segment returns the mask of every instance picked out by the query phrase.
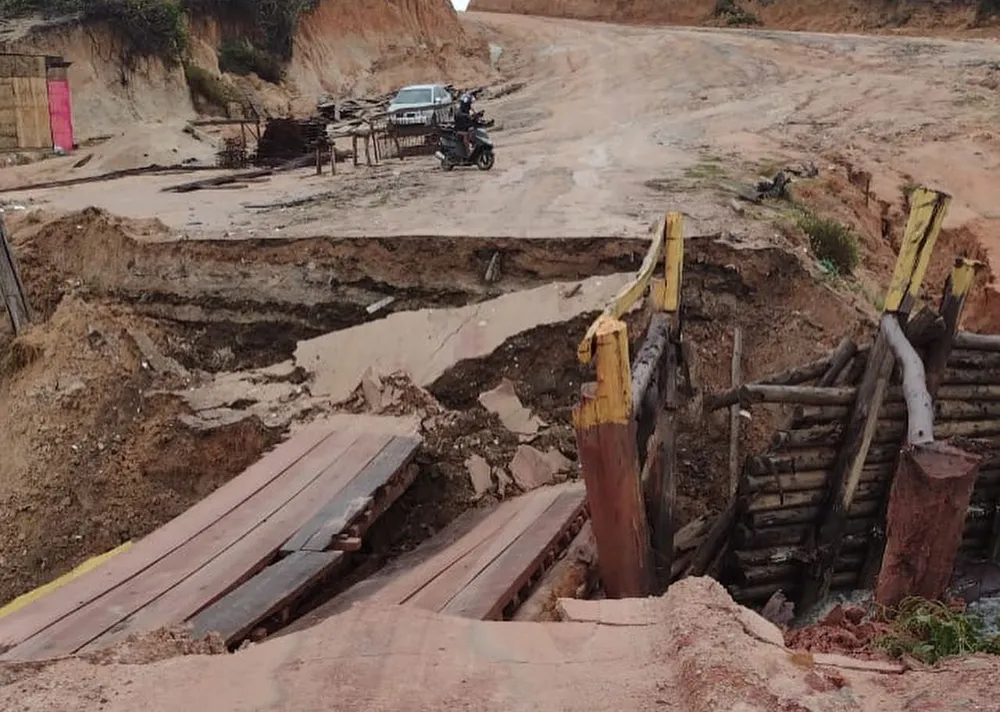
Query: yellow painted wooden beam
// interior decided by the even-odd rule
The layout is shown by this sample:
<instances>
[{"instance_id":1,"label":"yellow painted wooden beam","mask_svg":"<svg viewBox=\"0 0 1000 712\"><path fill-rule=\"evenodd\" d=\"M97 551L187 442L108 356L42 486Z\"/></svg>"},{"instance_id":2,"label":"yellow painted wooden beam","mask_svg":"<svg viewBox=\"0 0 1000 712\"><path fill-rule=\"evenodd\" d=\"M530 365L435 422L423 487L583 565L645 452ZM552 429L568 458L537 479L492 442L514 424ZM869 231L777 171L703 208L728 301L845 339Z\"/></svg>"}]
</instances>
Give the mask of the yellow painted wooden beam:
<instances>
[{"instance_id":1,"label":"yellow painted wooden beam","mask_svg":"<svg viewBox=\"0 0 1000 712\"><path fill-rule=\"evenodd\" d=\"M977 271L985 267L985 263L978 261L962 257L957 259L951 273L951 277L949 281L949 290L955 297L964 298L968 293L974 282Z\"/></svg>"},{"instance_id":2,"label":"yellow painted wooden beam","mask_svg":"<svg viewBox=\"0 0 1000 712\"><path fill-rule=\"evenodd\" d=\"M884 308L887 312L909 311L918 296L943 220L952 200L950 196L942 192L920 187L913 191L910 198L911 209Z\"/></svg>"},{"instance_id":3,"label":"yellow painted wooden beam","mask_svg":"<svg viewBox=\"0 0 1000 712\"><path fill-rule=\"evenodd\" d=\"M600 424L614 423L626 424L632 419L632 389L627 326L624 322L603 314L595 323L594 346L596 365L596 389L592 398L583 398L581 403L573 412L574 425L577 431Z\"/></svg>"},{"instance_id":4,"label":"yellow painted wooden beam","mask_svg":"<svg viewBox=\"0 0 1000 712\"><path fill-rule=\"evenodd\" d=\"M118 554L128 550L133 543L129 541L114 549L89 559L85 561L69 572L43 585L16 598L0 608L0 618L15 612L45 595L61 587L95 568Z\"/></svg>"},{"instance_id":5,"label":"yellow painted wooden beam","mask_svg":"<svg viewBox=\"0 0 1000 712\"><path fill-rule=\"evenodd\" d=\"M668 312L677 312L680 306L684 257L684 234L683 215L678 212L671 212L667 214L666 231L665 258L665 289L663 309Z\"/></svg>"},{"instance_id":6,"label":"yellow painted wooden beam","mask_svg":"<svg viewBox=\"0 0 1000 712\"><path fill-rule=\"evenodd\" d=\"M666 230L666 221L658 230L635 277L612 298L603 311L601 316L592 323L578 347L578 358L583 363L590 363L595 349L595 336L602 319L609 318L616 320L631 308L644 294L651 280L664 246Z\"/></svg>"}]
</instances>

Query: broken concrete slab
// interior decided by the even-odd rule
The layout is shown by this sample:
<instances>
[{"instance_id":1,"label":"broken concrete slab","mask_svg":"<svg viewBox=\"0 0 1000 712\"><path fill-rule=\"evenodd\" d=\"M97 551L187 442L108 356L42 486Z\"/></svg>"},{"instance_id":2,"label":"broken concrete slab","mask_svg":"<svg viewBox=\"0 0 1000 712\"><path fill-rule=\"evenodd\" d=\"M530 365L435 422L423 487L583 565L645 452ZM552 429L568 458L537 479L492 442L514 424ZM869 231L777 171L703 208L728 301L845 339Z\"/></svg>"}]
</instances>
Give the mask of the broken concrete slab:
<instances>
[{"instance_id":1,"label":"broken concrete slab","mask_svg":"<svg viewBox=\"0 0 1000 712\"><path fill-rule=\"evenodd\" d=\"M393 313L382 319L299 342L294 361L315 377L311 392L338 403L350 398L367 368L371 367L381 373L406 372L418 386L428 386L459 361L487 356L512 336L541 325L562 322L601 308L632 277L627 273L589 278L582 282L580 291L569 297L563 296L566 284L549 284L533 289L510 293L486 302L450 309L427 309Z\"/></svg>"},{"instance_id":2,"label":"broken concrete slab","mask_svg":"<svg viewBox=\"0 0 1000 712\"><path fill-rule=\"evenodd\" d=\"M645 626L657 624L662 619L662 605L657 598L586 600L567 598L559 598L556 603L557 611L563 621L618 626Z\"/></svg>"},{"instance_id":3,"label":"broken concrete slab","mask_svg":"<svg viewBox=\"0 0 1000 712\"><path fill-rule=\"evenodd\" d=\"M575 464L557 450L553 448L544 453L529 445L520 445L517 450L510 464L510 471L516 483L524 490L530 490L552 482L556 474L570 471Z\"/></svg>"},{"instance_id":4,"label":"broken concrete slab","mask_svg":"<svg viewBox=\"0 0 1000 712\"><path fill-rule=\"evenodd\" d=\"M480 497L492 488L492 468L482 456L473 454L465 462L476 499Z\"/></svg>"},{"instance_id":5,"label":"broken concrete slab","mask_svg":"<svg viewBox=\"0 0 1000 712\"><path fill-rule=\"evenodd\" d=\"M514 385L509 379L504 378L496 388L480 394L479 399L480 404L489 411L497 415L506 429L520 435L534 435L545 423L523 405L515 392Z\"/></svg>"}]
</instances>

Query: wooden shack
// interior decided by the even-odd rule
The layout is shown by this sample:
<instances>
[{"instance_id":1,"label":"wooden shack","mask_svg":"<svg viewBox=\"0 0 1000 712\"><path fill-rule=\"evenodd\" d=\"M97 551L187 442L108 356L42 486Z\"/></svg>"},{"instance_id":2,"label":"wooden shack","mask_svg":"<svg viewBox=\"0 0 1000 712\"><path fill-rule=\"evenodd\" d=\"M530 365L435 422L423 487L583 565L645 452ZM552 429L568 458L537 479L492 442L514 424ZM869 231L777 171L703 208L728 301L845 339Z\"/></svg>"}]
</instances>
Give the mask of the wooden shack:
<instances>
[{"instance_id":1,"label":"wooden shack","mask_svg":"<svg viewBox=\"0 0 1000 712\"><path fill-rule=\"evenodd\" d=\"M69 86L66 71L69 64L60 57L20 54L0 54L0 150L44 150L56 147L66 151L72 150L74 144Z\"/></svg>"}]
</instances>

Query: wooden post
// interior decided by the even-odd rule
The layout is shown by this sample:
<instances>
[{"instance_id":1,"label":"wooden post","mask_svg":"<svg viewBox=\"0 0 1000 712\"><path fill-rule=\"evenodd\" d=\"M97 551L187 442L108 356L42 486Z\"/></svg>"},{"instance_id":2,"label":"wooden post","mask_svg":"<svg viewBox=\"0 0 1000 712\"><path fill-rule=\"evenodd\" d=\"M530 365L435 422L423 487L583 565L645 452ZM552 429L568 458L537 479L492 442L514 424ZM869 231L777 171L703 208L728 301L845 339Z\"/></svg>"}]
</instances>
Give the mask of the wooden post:
<instances>
[{"instance_id":1,"label":"wooden post","mask_svg":"<svg viewBox=\"0 0 1000 712\"><path fill-rule=\"evenodd\" d=\"M926 364L927 380L927 387L931 397L935 396L942 382L947 361L952 349L966 299L975 279L976 272L982 263L964 258L959 258L947 280L941 306L940 312L945 324L945 334L930 346L928 351Z\"/></svg>"},{"instance_id":2,"label":"wooden post","mask_svg":"<svg viewBox=\"0 0 1000 712\"><path fill-rule=\"evenodd\" d=\"M738 403L730 406L730 433L729 472L730 476L729 491L731 498L736 492L740 474L739 451L740 425L740 415L741 407ZM733 352L731 367L731 386L738 389L741 384L741 366L743 343L743 333L741 328L737 326L734 330Z\"/></svg>"},{"instance_id":3,"label":"wooden post","mask_svg":"<svg viewBox=\"0 0 1000 712\"><path fill-rule=\"evenodd\" d=\"M876 602L886 606L894 606L907 596L918 596L932 600L941 598L949 585L956 557L961 541L966 514L981 458L945 443L931 442L906 447L902 452L892 485L887 521L887 543L876 589Z\"/></svg>"},{"instance_id":4,"label":"wooden post","mask_svg":"<svg viewBox=\"0 0 1000 712\"><path fill-rule=\"evenodd\" d=\"M600 319L593 336L597 383L583 387L581 402L573 411L581 468L585 483L597 547L599 567L606 594L612 598L648 595L651 575L648 527L641 494L636 441L636 426L632 416L632 399L626 323L606 316Z\"/></svg>"},{"instance_id":5,"label":"wooden post","mask_svg":"<svg viewBox=\"0 0 1000 712\"><path fill-rule=\"evenodd\" d=\"M322 151L320 142L317 142L316 147L315 153L316 159L316 176L322 175Z\"/></svg>"},{"instance_id":6,"label":"wooden post","mask_svg":"<svg viewBox=\"0 0 1000 712\"><path fill-rule=\"evenodd\" d=\"M336 142L332 140L330 141L331 159L331 175L335 177L337 172L336 165L337 160L336 151Z\"/></svg>"},{"instance_id":7,"label":"wooden post","mask_svg":"<svg viewBox=\"0 0 1000 712\"><path fill-rule=\"evenodd\" d=\"M4 220L2 213L0 213L0 297L2 297L15 335L19 334L29 324L30 316L22 282L13 249L8 237Z\"/></svg>"},{"instance_id":8,"label":"wooden post","mask_svg":"<svg viewBox=\"0 0 1000 712\"><path fill-rule=\"evenodd\" d=\"M893 325L903 326L916 301L943 219L951 200L950 195L918 187L911 195L911 209L886 301L879 332L869 355L851 417L845 430L844 440L830 473L830 488L811 548L813 560L807 569L797 609L801 612L808 611L828 593L832 579L834 563L839 553L848 515L871 444L895 359L887 335Z\"/></svg>"}]
</instances>

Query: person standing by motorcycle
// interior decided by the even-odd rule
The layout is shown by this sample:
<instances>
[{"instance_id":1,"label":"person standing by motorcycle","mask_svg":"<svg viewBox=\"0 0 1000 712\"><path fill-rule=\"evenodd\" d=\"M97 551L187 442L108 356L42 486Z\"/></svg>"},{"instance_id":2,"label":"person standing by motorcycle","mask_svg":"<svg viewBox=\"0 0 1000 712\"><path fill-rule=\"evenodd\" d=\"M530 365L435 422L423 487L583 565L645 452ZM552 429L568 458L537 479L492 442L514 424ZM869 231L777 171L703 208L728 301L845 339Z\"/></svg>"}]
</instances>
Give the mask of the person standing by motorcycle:
<instances>
[{"instance_id":1,"label":"person standing by motorcycle","mask_svg":"<svg viewBox=\"0 0 1000 712\"><path fill-rule=\"evenodd\" d=\"M462 138L466 159L470 156L472 151L471 142L471 132L475 127L475 121L472 112L473 96L467 93L460 97L458 105L458 110L454 119L454 125L456 133Z\"/></svg>"}]
</instances>

